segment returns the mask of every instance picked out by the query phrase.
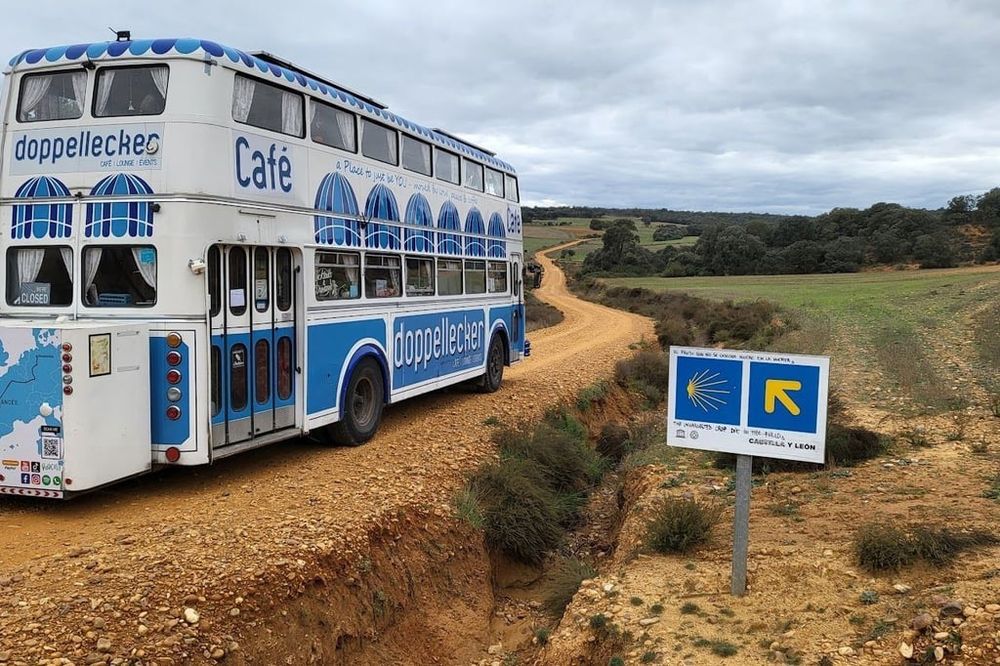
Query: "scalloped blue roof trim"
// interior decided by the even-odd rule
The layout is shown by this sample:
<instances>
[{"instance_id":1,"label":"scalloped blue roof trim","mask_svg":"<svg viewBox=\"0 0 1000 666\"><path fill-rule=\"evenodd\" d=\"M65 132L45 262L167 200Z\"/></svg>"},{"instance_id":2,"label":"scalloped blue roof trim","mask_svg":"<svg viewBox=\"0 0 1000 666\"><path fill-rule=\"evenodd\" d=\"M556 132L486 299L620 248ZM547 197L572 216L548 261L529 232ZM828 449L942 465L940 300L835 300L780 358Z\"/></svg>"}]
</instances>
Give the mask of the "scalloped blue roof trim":
<instances>
[{"instance_id":1,"label":"scalloped blue roof trim","mask_svg":"<svg viewBox=\"0 0 1000 666\"><path fill-rule=\"evenodd\" d=\"M480 160L489 165L515 173L511 165L481 151L358 99L347 92L280 66L272 64L239 50L210 41L191 38L162 39L103 42L58 46L23 51L9 61L9 66L47 64L63 61L74 61L86 58L91 60L135 56L189 55L199 50L215 58L226 58L234 64L241 64L246 68L262 74L269 74L363 111L375 118L390 122L409 131L416 133L442 146Z\"/></svg>"}]
</instances>

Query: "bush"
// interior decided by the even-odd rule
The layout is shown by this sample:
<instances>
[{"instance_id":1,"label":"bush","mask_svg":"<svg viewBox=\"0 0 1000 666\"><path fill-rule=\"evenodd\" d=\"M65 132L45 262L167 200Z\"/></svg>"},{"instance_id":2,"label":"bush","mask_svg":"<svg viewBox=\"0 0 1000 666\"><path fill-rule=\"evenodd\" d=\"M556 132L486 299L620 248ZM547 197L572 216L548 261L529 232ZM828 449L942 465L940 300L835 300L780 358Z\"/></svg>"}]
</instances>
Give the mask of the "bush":
<instances>
[{"instance_id":1,"label":"bush","mask_svg":"<svg viewBox=\"0 0 1000 666\"><path fill-rule=\"evenodd\" d=\"M681 316L674 314L662 318L657 321L655 325L655 331L661 347L666 351L671 346L690 346L694 341L694 335L689 324Z\"/></svg>"},{"instance_id":2,"label":"bush","mask_svg":"<svg viewBox=\"0 0 1000 666\"><path fill-rule=\"evenodd\" d=\"M610 387L606 381L601 380L581 390L577 397L576 404L578 411L583 412L588 411L593 404L603 401L607 396Z\"/></svg>"},{"instance_id":3,"label":"bush","mask_svg":"<svg viewBox=\"0 0 1000 666\"><path fill-rule=\"evenodd\" d=\"M893 526L877 522L862 525L855 537L854 549L859 564L871 572L896 570L920 560L939 566L949 563L955 555L966 550L1000 543L1000 539L993 533L981 530L957 531L949 527L923 525L914 527L908 532Z\"/></svg>"},{"instance_id":4,"label":"bush","mask_svg":"<svg viewBox=\"0 0 1000 666\"><path fill-rule=\"evenodd\" d=\"M713 529L720 519L719 508L700 504L693 500L672 498L666 500L657 510L648 528L646 538L648 548L659 553L681 553L690 551L695 547L709 540Z\"/></svg>"},{"instance_id":5,"label":"bush","mask_svg":"<svg viewBox=\"0 0 1000 666\"><path fill-rule=\"evenodd\" d=\"M983 494L984 498L1000 501L1000 472L989 479L989 486Z\"/></svg>"},{"instance_id":6,"label":"bush","mask_svg":"<svg viewBox=\"0 0 1000 666\"><path fill-rule=\"evenodd\" d=\"M604 424L596 443L596 449L598 453L612 461L616 464L620 462L629 451L630 435L628 429L615 422Z\"/></svg>"},{"instance_id":7,"label":"bush","mask_svg":"<svg viewBox=\"0 0 1000 666\"><path fill-rule=\"evenodd\" d=\"M596 571L588 564L575 558L562 558L556 566L552 569L543 586L544 599L543 604L544 609L555 616L561 616L584 580L596 577Z\"/></svg>"},{"instance_id":8,"label":"bush","mask_svg":"<svg viewBox=\"0 0 1000 666\"><path fill-rule=\"evenodd\" d=\"M497 440L502 456L515 457L534 463L538 471L544 478L550 489L559 492L578 492L588 488L592 481L590 477L596 453L588 448L581 440L563 430L557 429L545 422L529 430L507 431L499 435Z\"/></svg>"},{"instance_id":9,"label":"bush","mask_svg":"<svg viewBox=\"0 0 1000 666\"><path fill-rule=\"evenodd\" d=\"M472 481L472 487L480 503L486 540L488 545L518 561L529 564L539 564L546 553L560 543L562 536L561 522L563 509L535 463L515 458L510 458L481 468Z\"/></svg>"},{"instance_id":10,"label":"bush","mask_svg":"<svg viewBox=\"0 0 1000 666\"><path fill-rule=\"evenodd\" d=\"M668 359L664 353L654 350L640 350L632 358L619 360L616 366L615 376L617 383L624 387L640 391L653 406L657 405L664 400L668 386L669 368Z\"/></svg>"},{"instance_id":11,"label":"bush","mask_svg":"<svg viewBox=\"0 0 1000 666\"><path fill-rule=\"evenodd\" d=\"M861 427L847 427L831 423L827 433L826 450L826 462L831 465L852 466L860 462L874 458L884 454L888 448L886 439L879 434Z\"/></svg>"}]
</instances>

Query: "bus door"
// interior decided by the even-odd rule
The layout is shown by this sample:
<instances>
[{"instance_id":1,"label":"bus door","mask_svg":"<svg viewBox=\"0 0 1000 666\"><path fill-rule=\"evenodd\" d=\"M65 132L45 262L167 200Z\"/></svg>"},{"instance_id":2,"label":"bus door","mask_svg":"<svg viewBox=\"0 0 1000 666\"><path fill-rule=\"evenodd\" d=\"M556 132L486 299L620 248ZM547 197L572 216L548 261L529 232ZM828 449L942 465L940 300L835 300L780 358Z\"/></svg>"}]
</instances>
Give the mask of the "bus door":
<instances>
[{"instance_id":1,"label":"bus door","mask_svg":"<svg viewBox=\"0 0 1000 666\"><path fill-rule=\"evenodd\" d=\"M511 288L514 299L514 304L512 320L512 338L511 342L513 347L518 348L520 343L524 324L523 319L524 314L521 305L523 305L523 271L521 255L518 253L511 253Z\"/></svg>"},{"instance_id":2,"label":"bus door","mask_svg":"<svg viewBox=\"0 0 1000 666\"><path fill-rule=\"evenodd\" d=\"M210 247L208 266L209 275L211 324L212 439L214 448L243 442L295 424L294 370L295 366L295 323L293 278L293 258L290 249L258 246L217 246Z\"/></svg>"}]
</instances>

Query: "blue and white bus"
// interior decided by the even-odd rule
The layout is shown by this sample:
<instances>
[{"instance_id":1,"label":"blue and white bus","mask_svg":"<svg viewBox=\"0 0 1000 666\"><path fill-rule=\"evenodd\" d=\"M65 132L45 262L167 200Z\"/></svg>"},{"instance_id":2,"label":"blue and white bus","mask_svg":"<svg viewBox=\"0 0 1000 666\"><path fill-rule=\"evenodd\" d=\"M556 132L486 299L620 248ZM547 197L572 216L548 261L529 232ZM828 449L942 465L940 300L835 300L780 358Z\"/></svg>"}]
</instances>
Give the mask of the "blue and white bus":
<instances>
[{"instance_id":1,"label":"blue and white bus","mask_svg":"<svg viewBox=\"0 0 1000 666\"><path fill-rule=\"evenodd\" d=\"M505 368L529 354L524 325L521 224L517 177L512 166L474 144L403 119L376 102L264 52L250 53L199 39L133 40L122 34L117 41L27 50L10 60L4 88L0 175L0 293L0 493L62 497L149 471L157 465L202 465L232 454L306 433L336 442L358 445L373 437L386 405L459 382L477 382L484 391L497 391Z\"/></svg>"}]
</instances>

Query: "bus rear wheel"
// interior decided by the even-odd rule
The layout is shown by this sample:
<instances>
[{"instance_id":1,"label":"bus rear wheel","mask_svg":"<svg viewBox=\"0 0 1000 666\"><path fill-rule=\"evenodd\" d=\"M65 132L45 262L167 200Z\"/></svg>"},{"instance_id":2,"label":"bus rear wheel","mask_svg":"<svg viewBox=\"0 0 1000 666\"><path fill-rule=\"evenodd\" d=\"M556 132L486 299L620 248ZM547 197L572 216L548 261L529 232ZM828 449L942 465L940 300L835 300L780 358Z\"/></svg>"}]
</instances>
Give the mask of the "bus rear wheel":
<instances>
[{"instance_id":1,"label":"bus rear wheel","mask_svg":"<svg viewBox=\"0 0 1000 666\"><path fill-rule=\"evenodd\" d=\"M352 374L347 387L339 421L329 426L329 434L334 443L343 445L356 446L363 444L373 437L379 427L384 405L385 388L381 370L377 362L371 358L365 358L358 365Z\"/></svg>"},{"instance_id":2,"label":"bus rear wheel","mask_svg":"<svg viewBox=\"0 0 1000 666\"><path fill-rule=\"evenodd\" d=\"M491 339L486 358L486 369L480 383L480 388L483 393L492 393L497 391L500 387L503 377L505 361L504 344L501 335L494 335Z\"/></svg>"}]
</instances>

